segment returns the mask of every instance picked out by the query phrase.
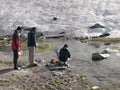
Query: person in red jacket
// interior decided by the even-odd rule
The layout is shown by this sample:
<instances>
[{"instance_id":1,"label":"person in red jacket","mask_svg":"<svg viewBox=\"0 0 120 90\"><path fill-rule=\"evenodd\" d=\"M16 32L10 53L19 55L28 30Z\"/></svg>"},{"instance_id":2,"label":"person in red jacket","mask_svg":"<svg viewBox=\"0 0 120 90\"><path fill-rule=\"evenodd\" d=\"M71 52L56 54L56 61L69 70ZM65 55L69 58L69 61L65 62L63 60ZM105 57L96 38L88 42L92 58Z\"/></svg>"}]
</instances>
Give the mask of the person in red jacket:
<instances>
[{"instance_id":1,"label":"person in red jacket","mask_svg":"<svg viewBox=\"0 0 120 90\"><path fill-rule=\"evenodd\" d=\"M21 49L20 35L18 34L20 34L22 30L21 27L18 26L16 30L14 32L12 36L12 40L11 47L13 51L13 60L14 66L14 70L20 70L22 68L18 67L18 60L19 54L18 53Z\"/></svg>"}]
</instances>

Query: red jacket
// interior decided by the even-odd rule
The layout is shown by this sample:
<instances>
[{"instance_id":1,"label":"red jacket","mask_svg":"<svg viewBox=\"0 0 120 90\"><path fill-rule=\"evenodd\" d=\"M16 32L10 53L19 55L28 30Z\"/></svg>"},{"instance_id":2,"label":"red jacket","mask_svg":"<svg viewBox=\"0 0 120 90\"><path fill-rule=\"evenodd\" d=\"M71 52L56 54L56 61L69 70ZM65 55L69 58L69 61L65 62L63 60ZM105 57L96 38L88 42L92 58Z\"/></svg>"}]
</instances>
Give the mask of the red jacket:
<instances>
[{"instance_id":1,"label":"red jacket","mask_svg":"<svg viewBox=\"0 0 120 90\"><path fill-rule=\"evenodd\" d=\"M20 35L19 37L17 33L14 33L12 36L12 42L11 46L12 50L17 50L21 48Z\"/></svg>"}]
</instances>

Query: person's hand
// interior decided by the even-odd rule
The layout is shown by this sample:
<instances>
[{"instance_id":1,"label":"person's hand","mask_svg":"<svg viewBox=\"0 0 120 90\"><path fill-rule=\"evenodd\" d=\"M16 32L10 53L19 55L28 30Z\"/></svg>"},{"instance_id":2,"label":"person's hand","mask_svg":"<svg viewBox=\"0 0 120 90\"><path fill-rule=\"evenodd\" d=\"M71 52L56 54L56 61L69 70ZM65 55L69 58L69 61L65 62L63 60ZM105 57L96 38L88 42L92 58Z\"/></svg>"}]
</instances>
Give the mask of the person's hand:
<instances>
[{"instance_id":1,"label":"person's hand","mask_svg":"<svg viewBox=\"0 0 120 90\"><path fill-rule=\"evenodd\" d=\"M68 62L70 59L71 58L68 58Z\"/></svg>"},{"instance_id":2,"label":"person's hand","mask_svg":"<svg viewBox=\"0 0 120 90\"><path fill-rule=\"evenodd\" d=\"M36 50L38 47L38 43L36 43L35 46Z\"/></svg>"}]
</instances>

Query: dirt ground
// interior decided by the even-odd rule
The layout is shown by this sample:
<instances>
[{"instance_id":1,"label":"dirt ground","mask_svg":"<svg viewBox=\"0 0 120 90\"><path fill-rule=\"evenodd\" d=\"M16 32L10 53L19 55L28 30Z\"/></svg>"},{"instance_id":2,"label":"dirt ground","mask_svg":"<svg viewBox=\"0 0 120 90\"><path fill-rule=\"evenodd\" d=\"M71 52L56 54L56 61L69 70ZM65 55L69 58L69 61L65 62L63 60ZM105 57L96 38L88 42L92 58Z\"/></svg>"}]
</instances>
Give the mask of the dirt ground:
<instances>
[{"instance_id":1,"label":"dirt ground","mask_svg":"<svg viewBox=\"0 0 120 90\"><path fill-rule=\"evenodd\" d=\"M11 63L0 63L0 90L88 90L90 87L87 82L85 82L82 75L76 75L72 73L70 68L68 68L65 70L52 70L52 71L47 69L44 65L46 64L42 62L37 64L39 65L36 67L28 67L23 66L21 70L13 70L12 65Z\"/></svg>"}]
</instances>

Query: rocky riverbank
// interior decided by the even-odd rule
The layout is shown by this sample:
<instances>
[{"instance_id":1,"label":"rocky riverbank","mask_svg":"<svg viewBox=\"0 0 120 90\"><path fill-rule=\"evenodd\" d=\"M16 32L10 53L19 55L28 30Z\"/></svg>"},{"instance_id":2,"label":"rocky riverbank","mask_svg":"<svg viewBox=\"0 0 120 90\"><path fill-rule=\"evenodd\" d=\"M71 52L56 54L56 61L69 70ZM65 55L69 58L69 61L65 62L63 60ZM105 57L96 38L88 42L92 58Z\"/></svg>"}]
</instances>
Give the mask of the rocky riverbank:
<instances>
[{"instance_id":1,"label":"rocky riverbank","mask_svg":"<svg viewBox=\"0 0 120 90\"><path fill-rule=\"evenodd\" d=\"M119 60L118 61L119 56L118 55L117 57L115 53L110 53L110 57L104 60L96 62L93 62L91 58L91 54L94 52L101 52L104 48L109 47L113 47L114 45L106 46L100 43L100 47L99 49L93 46L95 45L88 43L81 43L80 41L72 40L70 40L66 41L62 40L49 39L44 41L46 43L51 44L57 48L59 48L58 49L62 47L64 43L67 43L71 52L71 58L69 62L68 60L68 65L69 63L70 67L64 70L52 70L52 71L45 67L48 62L53 58L57 58L55 51L54 53L54 48L50 50L43 51L39 53L35 53L35 60L38 65L37 67L27 68L28 62L28 57L27 55L21 56L19 58L19 63L23 68L23 69L19 71L13 70L12 57L12 53L0 52L1 53L0 66L0 90L118 90L120 89L120 85L119 80L120 82ZM116 47L116 45L119 46L119 44L115 44Z\"/></svg>"},{"instance_id":2,"label":"rocky riverbank","mask_svg":"<svg viewBox=\"0 0 120 90\"><path fill-rule=\"evenodd\" d=\"M70 68L65 70L58 70L52 71L45 69L45 67L40 64L38 64L39 66L31 68L25 68L19 71L16 71L12 69L10 63L8 67L8 64L3 64L3 63L1 64L0 65L3 69L0 70L0 90L74 90L72 89L77 90L87 90L87 88L90 88L88 83L84 81L84 77L81 75L77 75L72 72L71 72Z\"/></svg>"}]
</instances>

